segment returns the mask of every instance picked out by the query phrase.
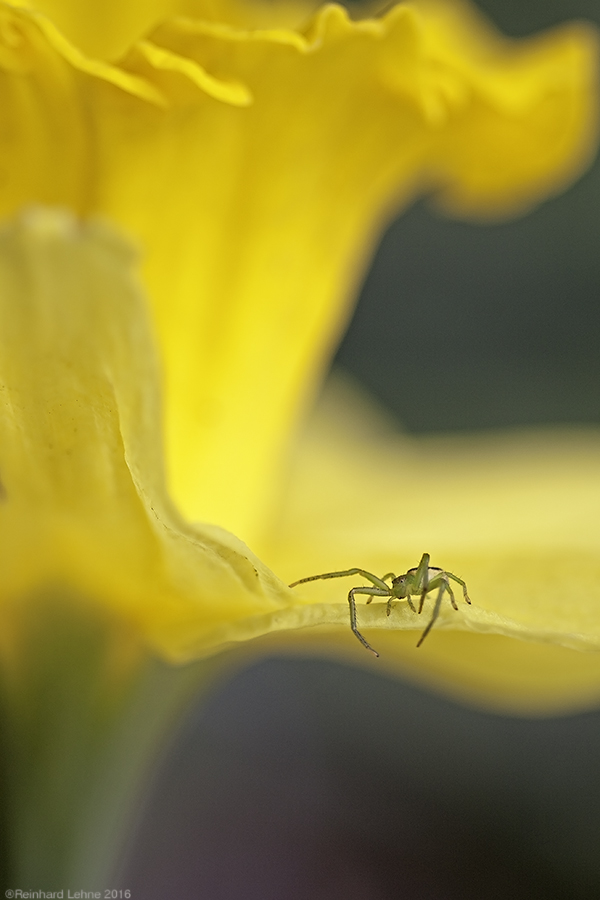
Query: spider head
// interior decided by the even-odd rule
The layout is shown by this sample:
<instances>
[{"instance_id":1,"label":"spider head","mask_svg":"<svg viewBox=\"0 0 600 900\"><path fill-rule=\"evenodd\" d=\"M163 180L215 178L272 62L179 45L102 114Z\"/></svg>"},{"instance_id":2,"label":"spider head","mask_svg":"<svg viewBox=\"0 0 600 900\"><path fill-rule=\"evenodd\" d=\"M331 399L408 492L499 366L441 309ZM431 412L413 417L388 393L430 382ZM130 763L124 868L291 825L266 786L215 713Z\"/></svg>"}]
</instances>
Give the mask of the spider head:
<instances>
[{"instance_id":1,"label":"spider head","mask_svg":"<svg viewBox=\"0 0 600 900\"><path fill-rule=\"evenodd\" d=\"M394 596L399 599L404 599L408 594L407 578L407 574L403 574L398 576L393 579L392 584L392 588Z\"/></svg>"}]
</instances>

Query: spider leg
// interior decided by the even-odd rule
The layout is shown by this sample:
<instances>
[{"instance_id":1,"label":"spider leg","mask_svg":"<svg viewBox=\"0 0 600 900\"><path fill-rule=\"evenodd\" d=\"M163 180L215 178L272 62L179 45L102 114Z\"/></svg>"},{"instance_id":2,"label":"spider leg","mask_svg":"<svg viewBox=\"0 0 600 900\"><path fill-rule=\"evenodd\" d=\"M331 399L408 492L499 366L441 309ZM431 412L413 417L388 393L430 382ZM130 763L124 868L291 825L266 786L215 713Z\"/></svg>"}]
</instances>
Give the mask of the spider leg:
<instances>
[{"instance_id":1,"label":"spider leg","mask_svg":"<svg viewBox=\"0 0 600 900\"><path fill-rule=\"evenodd\" d=\"M378 652L370 645L359 631L357 625L356 607L355 598L355 594L368 594L371 598L374 596L389 596L389 589L384 590L365 587L357 587L350 590L348 595L348 599L350 610L350 621L351 629L355 635L365 648L369 650L377 657L379 657Z\"/></svg>"},{"instance_id":2,"label":"spider leg","mask_svg":"<svg viewBox=\"0 0 600 900\"><path fill-rule=\"evenodd\" d=\"M418 614L421 613L426 595L430 589L429 586L429 570L430 554L424 553L415 572L414 579L414 588L415 592L420 592L420 598Z\"/></svg>"},{"instance_id":3,"label":"spider leg","mask_svg":"<svg viewBox=\"0 0 600 900\"><path fill-rule=\"evenodd\" d=\"M445 590L449 593L452 606L453 606L454 610L458 611L458 607L455 598L454 594L450 585L447 576L442 580L445 586ZM446 576L449 574L445 572Z\"/></svg>"},{"instance_id":4,"label":"spider leg","mask_svg":"<svg viewBox=\"0 0 600 900\"><path fill-rule=\"evenodd\" d=\"M389 589L384 580L366 570L359 568L351 568L351 569L315 575L302 578L290 584L289 587L294 587L300 584L317 580L328 579L343 577L354 575L360 575L369 581L378 588L385 591L386 597L389 593Z\"/></svg>"},{"instance_id":5,"label":"spider leg","mask_svg":"<svg viewBox=\"0 0 600 900\"><path fill-rule=\"evenodd\" d=\"M381 581L386 582L391 579L393 581L396 577L393 572L389 572L382 576ZM390 598L390 601L388 601L388 610L387 615L389 615L391 610L391 600L394 598ZM373 599L373 594L367 599L366 604L370 604Z\"/></svg>"},{"instance_id":6,"label":"spider leg","mask_svg":"<svg viewBox=\"0 0 600 900\"><path fill-rule=\"evenodd\" d=\"M416 610L414 605L410 593L404 598L398 598L392 595L389 599L387 605L386 614L388 617L391 613L393 601L397 599L406 599L411 610L416 614Z\"/></svg>"},{"instance_id":7,"label":"spider leg","mask_svg":"<svg viewBox=\"0 0 600 900\"><path fill-rule=\"evenodd\" d=\"M467 590L467 586L465 582L454 574L450 572L446 572L447 577L453 580L462 586L463 590L464 599L470 606L471 601L468 595Z\"/></svg>"},{"instance_id":8,"label":"spider leg","mask_svg":"<svg viewBox=\"0 0 600 900\"><path fill-rule=\"evenodd\" d=\"M415 572L414 581L416 592L423 589L428 584L428 574L430 559L430 553L424 553Z\"/></svg>"},{"instance_id":9,"label":"spider leg","mask_svg":"<svg viewBox=\"0 0 600 900\"><path fill-rule=\"evenodd\" d=\"M419 647L427 636L437 618L438 618L439 613L444 592L446 589L446 584L443 580L440 585L432 616L420 638L416 646Z\"/></svg>"}]
</instances>

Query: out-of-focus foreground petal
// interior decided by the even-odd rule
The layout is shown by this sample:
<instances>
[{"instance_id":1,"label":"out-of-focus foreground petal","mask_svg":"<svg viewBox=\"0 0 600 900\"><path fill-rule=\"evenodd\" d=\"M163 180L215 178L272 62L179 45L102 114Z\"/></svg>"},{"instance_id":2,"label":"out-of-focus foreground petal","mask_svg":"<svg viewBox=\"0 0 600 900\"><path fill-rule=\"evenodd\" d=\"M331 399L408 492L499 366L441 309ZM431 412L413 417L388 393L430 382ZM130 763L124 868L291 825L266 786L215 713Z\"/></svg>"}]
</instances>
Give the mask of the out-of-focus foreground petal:
<instances>
[{"instance_id":1,"label":"out-of-focus foreground petal","mask_svg":"<svg viewBox=\"0 0 600 900\"><path fill-rule=\"evenodd\" d=\"M358 607L358 625L381 655L375 667L404 672L463 699L514 712L553 713L597 703L600 698L600 556L598 552L597 513L600 503L600 436L597 431L540 431L472 437L410 438L397 433L378 409L344 381L334 381L329 387L300 446L287 501L268 561L290 581L312 574L361 566L381 576L392 569L398 574L417 564L424 550L431 554L432 562L466 579L473 605L468 607L457 592L458 612L445 599L439 621L420 648L415 645L431 614L431 598L420 617L412 613L401 601L388 619L382 601ZM349 586L362 583L360 578L313 583L296 588L315 602L344 602ZM369 664L372 658L357 642L349 630L338 642L353 661ZM391 632L400 622L413 633ZM315 647L324 640L315 635Z\"/></svg>"},{"instance_id":2,"label":"out-of-focus foreground petal","mask_svg":"<svg viewBox=\"0 0 600 900\"><path fill-rule=\"evenodd\" d=\"M189 528L166 497L162 475L162 437L156 362L143 295L132 273L132 250L107 226L97 223L81 225L66 213L32 210L0 233L0 474L1 480L0 527L2 646L9 658L18 655L18 631L36 611L39 591L79 597L79 602L112 614L165 658L184 658L227 640L226 624L255 619L272 614L289 603L291 593L234 537L215 527Z\"/></svg>"},{"instance_id":3,"label":"out-of-focus foreground petal","mask_svg":"<svg viewBox=\"0 0 600 900\"><path fill-rule=\"evenodd\" d=\"M268 522L278 490L279 465L292 427L319 378L350 311L350 297L385 219L420 191L436 191L442 203L478 214L503 213L535 201L579 171L592 148L596 114L595 37L583 27L567 27L531 41L507 41L482 31L475 14L464 7L455 17L443 7L417 3L400 5L381 18L352 22L340 6L325 6L305 28L242 29L225 25L188 7L133 42L117 64L85 55L44 15L3 5L1 129L12 137L2 145L2 170L8 173L0 213L9 214L29 202L61 203L83 213L102 211L142 243L145 279L165 373L165 420L168 481L175 500L189 517L216 521L253 541Z\"/></svg>"}]
</instances>

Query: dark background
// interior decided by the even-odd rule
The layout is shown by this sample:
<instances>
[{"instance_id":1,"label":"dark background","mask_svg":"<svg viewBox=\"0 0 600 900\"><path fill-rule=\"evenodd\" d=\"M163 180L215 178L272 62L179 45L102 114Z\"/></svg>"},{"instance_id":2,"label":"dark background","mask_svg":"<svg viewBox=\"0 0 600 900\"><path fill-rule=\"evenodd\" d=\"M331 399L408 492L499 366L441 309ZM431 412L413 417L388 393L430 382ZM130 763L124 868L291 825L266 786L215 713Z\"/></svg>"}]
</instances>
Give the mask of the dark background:
<instances>
[{"instance_id":1,"label":"dark background","mask_svg":"<svg viewBox=\"0 0 600 900\"><path fill-rule=\"evenodd\" d=\"M322 900L539 900L596 900L600 895L600 713L593 712L545 720L512 719L471 710L411 686L328 662L275 658L261 662L233 680L192 715L155 788L121 883L139 900ZM522 220L494 226L477 226L440 219L422 201L391 226L384 238L336 362L359 379L395 413L403 427L414 432L600 422L600 260L600 168L597 164L575 187ZM583 17L600 22L600 5L592 0L482 0L479 4L507 35L525 35L564 20Z\"/></svg>"},{"instance_id":2,"label":"dark background","mask_svg":"<svg viewBox=\"0 0 600 900\"><path fill-rule=\"evenodd\" d=\"M596 164L570 191L549 201L521 220L484 227L436 217L424 199L391 226L380 246L353 321L337 355L337 363L355 375L397 415L404 428L416 432L490 428L534 424L600 423L600 165ZM507 35L522 36L575 17L600 21L599 0L481 0L478 4Z\"/></svg>"}]
</instances>

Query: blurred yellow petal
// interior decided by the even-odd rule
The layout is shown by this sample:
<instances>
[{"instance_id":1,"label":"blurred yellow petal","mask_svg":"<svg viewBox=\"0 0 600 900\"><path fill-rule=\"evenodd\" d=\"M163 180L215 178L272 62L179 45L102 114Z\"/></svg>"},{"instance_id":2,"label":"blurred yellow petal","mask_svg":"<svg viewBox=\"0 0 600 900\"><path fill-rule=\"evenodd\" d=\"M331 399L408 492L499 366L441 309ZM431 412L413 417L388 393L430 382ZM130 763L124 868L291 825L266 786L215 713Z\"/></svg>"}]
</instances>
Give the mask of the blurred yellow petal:
<instances>
[{"instance_id":1,"label":"blurred yellow petal","mask_svg":"<svg viewBox=\"0 0 600 900\"><path fill-rule=\"evenodd\" d=\"M428 53L445 74L440 98L431 111L445 122L450 117L444 136L434 147L434 169L443 184L436 202L450 214L484 218L497 217L528 208L538 196L558 193L572 178L573 168L586 165L596 148L597 121L591 110L582 84L592 85L597 78L597 65L588 26L578 23L528 39L526 55L515 42L504 40L472 6L463 1L423 0L418 4L425 17ZM576 151L571 141L574 134L584 135Z\"/></svg>"},{"instance_id":2,"label":"blurred yellow petal","mask_svg":"<svg viewBox=\"0 0 600 900\"><path fill-rule=\"evenodd\" d=\"M592 149L595 120L595 39L589 30L565 28L533 41L515 42L479 32L474 14L435 4L399 5L383 18L352 22L340 6L325 6L304 29L243 30L205 19L178 16L168 18L133 44L117 64L87 56L43 14L3 6L3 91L3 170L8 173L1 212L8 215L28 202L63 203L84 213L102 211L138 240L144 248L144 272L165 371L165 417L168 482L176 500L188 517L215 520L252 540L265 528L277 495L279 467L293 425L312 392L348 316L351 291L386 218L422 190L436 191L442 203L479 214L499 214L532 202L577 173Z\"/></svg>"},{"instance_id":3,"label":"blurred yellow petal","mask_svg":"<svg viewBox=\"0 0 600 900\"><path fill-rule=\"evenodd\" d=\"M27 615L27 598L50 586L108 610L128 624L162 655L180 659L208 644L227 641L226 623L240 623L247 632L249 617L257 621L288 604L292 594L237 539L215 527L190 528L173 509L165 493L162 476L162 441L156 364L143 295L132 273L132 250L105 225L80 225L65 213L32 211L0 234L0 374L2 413L0 419L1 531L3 628L1 642L10 644L11 621Z\"/></svg>"},{"instance_id":4,"label":"blurred yellow petal","mask_svg":"<svg viewBox=\"0 0 600 900\"><path fill-rule=\"evenodd\" d=\"M79 0L17 0L10 5L39 12L53 21L60 30L86 54L108 60L118 58L134 40L138 38L157 22L174 12L180 4L177 0L128 0L124 2L112 2L108 0L99 0L83 3Z\"/></svg>"},{"instance_id":5,"label":"blurred yellow petal","mask_svg":"<svg viewBox=\"0 0 600 900\"><path fill-rule=\"evenodd\" d=\"M128 0L124 2L117 0L95 0L93 9L81 0L13 0L11 6L37 11L50 19L72 43L76 44L85 54L104 60L116 60L124 54L131 44L164 19L178 14L191 16L205 20L216 20L243 27L294 27L305 20L317 5L303 0L257 0L251 3L246 0Z\"/></svg>"},{"instance_id":6,"label":"blurred yellow petal","mask_svg":"<svg viewBox=\"0 0 600 900\"><path fill-rule=\"evenodd\" d=\"M418 650L415 645L432 609L429 599L420 618L399 601L388 619L382 602L358 606L358 625L381 655L375 667L401 671L463 698L514 712L558 712L600 700L600 616L597 609L600 572L596 521L600 502L600 434L594 429L579 432L546 430L475 437L412 438L396 433L388 420L343 380L332 380L299 447L282 519L267 559L289 581L311 574L359 566L380 575L392 569L398 574L417 564L424 550L432 554L432 562L467 579L472 606L459 602L458 612L445 600L434 630ZM314 602L344 602L350 580L319 582L295 588ZM346 655L367 665L371 659L350 634L344 643ZM412 635L392 633L398 628L414 630Z\"/></svg>"}]
</instances>

